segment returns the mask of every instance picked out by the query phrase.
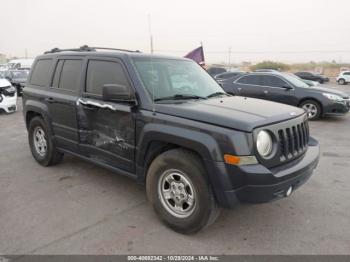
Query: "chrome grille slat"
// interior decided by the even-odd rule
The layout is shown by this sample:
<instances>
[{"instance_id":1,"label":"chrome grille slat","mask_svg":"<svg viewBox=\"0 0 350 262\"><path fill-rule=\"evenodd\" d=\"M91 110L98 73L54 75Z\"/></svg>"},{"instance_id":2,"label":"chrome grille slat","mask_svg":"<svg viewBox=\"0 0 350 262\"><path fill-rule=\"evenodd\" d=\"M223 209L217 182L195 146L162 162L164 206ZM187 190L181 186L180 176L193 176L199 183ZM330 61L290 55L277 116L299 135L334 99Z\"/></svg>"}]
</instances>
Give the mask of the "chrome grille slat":
<instances>
[{"instance_id":1,"label":"chrome grille slat","mask_svg":"<svg viewBox=\"0 0 350 262\"><path fill-rule=\"evenodd\" d=\"M309 137L309 127L306 119L305 121L279 130L277 131L278 135L279 150L280 156L280 161L283 162L290 159L294 158L304 153L307 148Z\"/></svg>"}]
</instances>

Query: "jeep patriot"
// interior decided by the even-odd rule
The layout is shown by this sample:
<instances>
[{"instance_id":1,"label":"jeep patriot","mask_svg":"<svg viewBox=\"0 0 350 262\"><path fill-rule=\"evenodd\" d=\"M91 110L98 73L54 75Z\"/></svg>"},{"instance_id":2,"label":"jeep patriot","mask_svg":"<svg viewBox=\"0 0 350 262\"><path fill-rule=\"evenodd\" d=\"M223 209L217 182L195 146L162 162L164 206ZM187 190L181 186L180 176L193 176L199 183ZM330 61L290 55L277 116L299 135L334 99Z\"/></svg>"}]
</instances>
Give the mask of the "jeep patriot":
<instances>
[{"instance_id":1,"label":"jeep patriot","mask_svg":"<svg viewBox=\"0 0 350 262\"><path fill-rule=\"evenodd\" d=\"M196 63L188 59L145 54L135 51L84 46L79 48L64 50L56 48L37 57L31 70L23 95L23 110L31 152L36 161L43 166L57 165L65 154L71 154L123 175L133 178L146 187L147 196L155 211L163 222L174 230L186 234L195 232L214 222L221 208L231 208L241 202L262 203L288 196L309 179L318 163L319 155L319 143L310 136L306 112L302 109L278 103L251 98L229 95Z\"/></svg>"}]
</instances>

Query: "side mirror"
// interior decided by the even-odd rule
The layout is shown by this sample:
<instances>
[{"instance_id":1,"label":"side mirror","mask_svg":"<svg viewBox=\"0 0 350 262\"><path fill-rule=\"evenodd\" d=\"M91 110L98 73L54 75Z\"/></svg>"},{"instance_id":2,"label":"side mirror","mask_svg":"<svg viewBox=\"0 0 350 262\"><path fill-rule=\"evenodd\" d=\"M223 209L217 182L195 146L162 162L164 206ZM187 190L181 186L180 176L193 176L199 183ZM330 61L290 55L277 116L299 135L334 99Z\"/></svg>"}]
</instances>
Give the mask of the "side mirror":
<instances>
[{"instance_id":1,"label":"side mirror","mask_svg":"<svg viewBox=\"0 0 350 262\"><path fill-rule=\"evenodd\" d=\"M123 85L113 84L105 84L103 87L102 94L102 98L104 101L117 102L134 102L135 100L133 95L129 88Z\"/></svg>"}]
</instances>

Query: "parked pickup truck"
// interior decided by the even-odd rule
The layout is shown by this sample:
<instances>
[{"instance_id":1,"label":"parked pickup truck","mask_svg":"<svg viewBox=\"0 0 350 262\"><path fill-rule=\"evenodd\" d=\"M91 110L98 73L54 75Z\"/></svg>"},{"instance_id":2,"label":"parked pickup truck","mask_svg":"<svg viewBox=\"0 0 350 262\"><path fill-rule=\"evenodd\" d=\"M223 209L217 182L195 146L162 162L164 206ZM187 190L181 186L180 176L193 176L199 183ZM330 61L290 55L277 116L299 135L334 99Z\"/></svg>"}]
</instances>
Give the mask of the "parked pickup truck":
<instances>
[{"instance_id":1,"label":"parked pickup truck","mask_svg":"<svg viewBox=\"0 0 350 262\"><path fill-rule=\"evenodd\" d=\"M145 185L148 199L161 219L171 228L182 233L193 233L212 223L218 215L220 208L232 208L240 202L262 203L288 196L310 178L319 160L319 146L317 141L309 135L308 117L303 109L268 101L229 95L196 63L188 59L159 56L124 50L110 49L100 51L96 48L85 46L76 49L64 50L55 48L36 58L24 90L23 109L31 152L36 161L45 167L61 162L64 153L74 155L120 174L128 176Z\"/></svg>"}]
</instances>

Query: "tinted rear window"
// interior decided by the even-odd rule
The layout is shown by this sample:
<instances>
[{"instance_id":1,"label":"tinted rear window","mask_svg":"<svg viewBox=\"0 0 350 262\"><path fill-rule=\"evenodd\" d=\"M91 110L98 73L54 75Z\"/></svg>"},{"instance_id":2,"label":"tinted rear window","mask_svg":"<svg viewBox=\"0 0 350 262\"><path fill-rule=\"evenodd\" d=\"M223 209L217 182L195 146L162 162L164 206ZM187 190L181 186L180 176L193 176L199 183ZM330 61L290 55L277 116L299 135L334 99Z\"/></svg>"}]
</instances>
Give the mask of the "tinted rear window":
<instances>
[{"instance_id":1,"label":"tinted rear window","mask_svg":"<svg viewBox=\"0 0 350 262\"><path fill-rule=\"evenodd\" d=\"M237 82L237 83L244 84L257 85L261 85L261 77L256 75L247 75L249 76L244 76L240 78Z\"/></svg>"},{"instance_id":2,"label":"tinted rear window","mask_svg":"<svg viewBox=\"0 0 350 262\"><path fill-rule=\"evenodd\" d=\"M80 60L65 60L63 66L60 78L59 84L59 88L62 89L67 90L74 91L78 90L79 80L81 75L82 61Z\"/></svg>"},{"instance_id":3,"label":"tinted rear window","mask_svg":"<svg viewBox=\"0 0 350 262\"><path fill-rule=\"evenodd\" d=\"M46 86L49 84L51 68L52 64L52 59L44 59L42 60L38 60L34 67L34 69L32 73L30 83L34 85L41 86Z\"/></svg>"}]
</instances>

